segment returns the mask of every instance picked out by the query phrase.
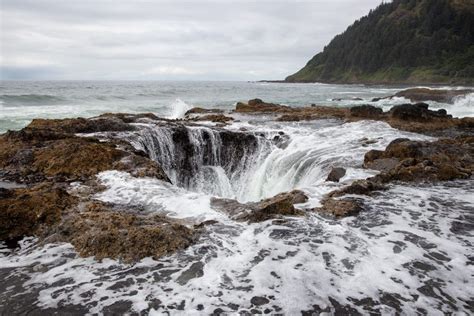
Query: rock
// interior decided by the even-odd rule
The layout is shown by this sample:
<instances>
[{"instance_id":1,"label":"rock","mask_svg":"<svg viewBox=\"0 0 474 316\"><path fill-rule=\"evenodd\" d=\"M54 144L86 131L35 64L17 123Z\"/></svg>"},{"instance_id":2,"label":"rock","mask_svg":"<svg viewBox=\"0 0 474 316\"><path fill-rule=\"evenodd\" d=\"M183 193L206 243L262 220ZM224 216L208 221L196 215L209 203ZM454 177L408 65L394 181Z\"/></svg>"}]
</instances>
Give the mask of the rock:
<instances>
[{"instance_id":1,"label":"rock","mask_svg":"<svg viewBox=\"0 0 474 316\"><path fill-rule=\"evenodd\" d=\"M338 167L339 168L335 168L333 167L327 177L326 181L337 182L339 182L340 179L345 176L346 172L346 169Z\"/></svg>"},{"instance_id":2,"label":"rock","mask_svg":"<svg viewBox=\"0 0 474 316\"><path fill-rule=\"evenodd\" d=\"M44 120L40 120L35 123L33 128L29 126L17 132L9 132L0 136L0 168L6 172L5 179L17 182L34 183L41 182L47 179L57 181L84 181L105 170L119 170L128 171L137 176L151 176L165 181L169 181L162 169L154 162L147 157L128 146L129 151L118 149L114 142L102 142L95 138L78 137L69 132L80 130L85 125L82 120L54 120L52 124ZM79 122L79 127L70 126L63 127L66 121L70 123ZM51 130L46 128L51 125Z\"/></svg>"},{"instance_id":3,"label":"rock","mask_svg":"<svg viewBox=\"0 0 474 316\"><path fill-rule=\"evenodd\" d=\"M338 190L333 191L328 194L329 197L338 197L350 194L351 195L370 195L374 191L380 190L384 190L385 186L380 182L374 180L370 178L366 180L359 180L355 181L350 185Z\"/></svg>"},{"instance_id":4,"label":"rock","mask_svg":"<svg viewBox=\"0 0 474 316\"><path fill-rule=\"evenodd\" d=\"M71 134L80 133L91 133L107 131L126 131L135 130L134 126L126 123L118 117L110 116L102 116L95 118L87 119L83 118L69 119L34 119L28 126L28 128L35 130L41 129L59 133L67 133Z\"/></svg>"},{"instance_id":5,"label":"rock","mask_svg":"<svg viewBox=\"0 0 474 316\"><path fill-rule=\"evenodd\" d=\"M428 104L422 103L418 103L416 104L405 104L394 106L389 112L390 118L394 119L414 121L429 121L435 118L449 118L453 117L447 114L445 110L432 111L428 109Z\"/></svg>"},{"instance_id":6,"label":"rock","mask_svg":"<svg viewBox=\"0 0 474 316\"><path fill-rule=\"evenodd\" d=\"M286 111L290 109L289 107L277 104L263 102L261 99L252 99L254 100L249 100L247 104L240 102L237 103L235 112L245 113L245 112L249 113L254 112L279 112Z\"/></svg>"},{"instance_id":7,"label":"rock","mask_svg":"<svg viewBox=\"0 0 474 316\"><path fill-rule=\"evenodd\" d=\"M134 262L146 257L158 258L189 246L195 240L196 232L172 219L157 215L136 215L133 210L121 209L116 209L112 206L97 202L93 202L86 205L82 211L63 219L51 240L57 240L71 243L82 257L93 256L97 259L110 258L120 259L129 262Z\"/></svg>"},{"instance_id":8,"label":"rock","mask_svg":"<svg viewBox=\"0 0 474 316\"><path fill-rule=\"evenodd\" d=\"M189 120L198 121L209 121L213 122L226 124L227 123L234 120L232 117L226 116L222 114L208 114L210 115L206 115L194 117Z\"/></svg>"},{"instance_id":9,"label":"rock","mask_svg":"<svg viewBox=\"0 0 474 316\"><path fill-rule=\"evenodd\" d=\"M211 205L213 208L229 215L232 219L240 221L247 221L251 223L256 222L260 222L284 216L299 216L304 214L303 212L295 208L293 204L303 203L307 201L307 196L302 191L294 190L293 191L279 194L273 197L256 202L247 203L243 204L235 200L230 199L212 198L211 201Z\"/></svg>"},{"instance_id":10,"label":"rock","mask_svg":"<svg viewBox=\"0 0 474 316\"><path fill-rule=\"evenodd\" d=\"M397 139L390 143L384 151L368 152L364 158L364 165L367 167L372 167L383 162L391 162L391 168L385 168L385 174L379 176L393 180L410 181L422 181L427 180L431 181L450 180L460 178L467 178L472 175L474 168L474 136L468 136L466 137L459 137L452 139L442 139L434 142L420 141L413 141L406 139Z\"/></svg>"},{"instance_id":11,"label":"rock","mask_svg":"<svg viewBox=\"0 0 474 316\"><path fill-rule=\"evenodd\" d=\"M314 208L313 211L320 212L318 213L328 214L338 218L357 215L363 208L361 203L354 199L341 199L327 198L322 201L322 206L318 208Z\"/></svg>"},{"instance_id":12,"label":"rock","mask_svg":"<svg viewBox=\"0 0 474 316\"><path fill-rule=\"evenodd\" d=\"M7 195L4 191L3 197L0 200L0 240L17 239L27 236L35 236L40 230L56 224L60 221L64 212L69 208L76 203L76 199L72 197L64 190L55 186L51 183L45 183L29 188L24 188L9 190Z\"/></svg>"},{"instance_id":13,"label":"rock","mask_svg":"<svg viewBox=\"0 0 474 316\"><path fill-rule=\"evenodd\" d=\"M400 160L395 158L380 158L382 159L377 159L369 161L366 163L364 163L364 167L370 169L386 172L391 170L395 168L400 162Z\"/></svg>"},{"instance_id":14,"label":"rock","mask_svg":"<svg viewBox=\"0 0 474 316\"><path fill-rule=\"evenodd\" d=\"M251 304L257 306L261 306L269 303L271 301L265 297L259 296L255 296L251 298Z\"/></svg>"},{"instance_id":15,"label":"rock","mask_svg":"<svg viewBox=\"0 0 474 316\"><path fill-rule=\"evenodd\" d=\"M369 105L359 105L361 106L357 106L350 108L350 115L354 117L365 118L378 118L383 114L383 110L380 108Z\"/></svg>"},{"instance_id":16,"label":"rock","mask_svg":"<svg viewBox=\"0 0 474 316\"><path fill-rule=\"evenodd\" d=\"M435 101L442 103L454 103L455 98L469 94L474 92L474 90L450 90L422 88L414 88L405 90L395 93L394 97L403 97L409 99L413 102Z\"/></svg>"},{"instance_id":17,"label":"rock","mask_svg":"<svg viewBox=\"0 0 474 316\"><path fill-rule=\"evenodd\" d=\"M215 113L223 113L223 110L219 109L208 109L199 107L195 107L185 112L185 117L187 117L191 115L192 114L198 114Z\"/></svg>"}]
</instances>

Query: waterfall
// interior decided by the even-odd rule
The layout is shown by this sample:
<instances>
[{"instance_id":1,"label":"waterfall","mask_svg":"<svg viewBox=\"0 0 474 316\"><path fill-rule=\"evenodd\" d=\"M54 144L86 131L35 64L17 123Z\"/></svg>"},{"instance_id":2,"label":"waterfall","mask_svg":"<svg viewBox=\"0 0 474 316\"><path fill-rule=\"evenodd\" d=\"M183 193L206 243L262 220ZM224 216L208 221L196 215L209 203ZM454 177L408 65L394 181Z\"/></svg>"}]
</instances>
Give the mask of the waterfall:
<instances>
[{"instance_id":1,"label":"waterfall","mask_svg":"<svg viewBox=\"0 0 474 316\"><path fill-rule=\"evenodd\" d=\"M145 151L151 158L159 163L174 184L192 191L205 193L210 195L236 199L243 202L255 201L297 188L310 188L317 190L325 185L325 179L332 166L349 168L347 176L357 177L366 172L360 170L365 152L371 149L382 149L392 140L400 136L399 131L389 130L383 122L359 122L335 126L331 125L315 129L296 127L286 127L286 133L282 135L275 128L257 132L243 131L235 131L219 128L200 126L186 126L182 124L169 122L164 125L143 127L130 141L138 149ZM379 139L371 148L362 146L360 142L367 135L378 135ZM412 139L420 136L410 135Z\"/></svg>"},{"instance_id":2,"label":"waterfall","mask_svg":"<svg viewBox=\"0 0 474 316\"><path fill-rule=\"evenodd\" d=\"M149 157L159 163L167 174L172 183L190 190L228 198L236 198L248 200L242 195L246 194L244 182L248 182L250 173L276 148L273 140L274 134L234 132L226 130L200 126L186 126L177 124L164 126L148 127L144 128L140 131L138 136L130 140L133 146L147 153Z\"/></svg>"}]
</instances>

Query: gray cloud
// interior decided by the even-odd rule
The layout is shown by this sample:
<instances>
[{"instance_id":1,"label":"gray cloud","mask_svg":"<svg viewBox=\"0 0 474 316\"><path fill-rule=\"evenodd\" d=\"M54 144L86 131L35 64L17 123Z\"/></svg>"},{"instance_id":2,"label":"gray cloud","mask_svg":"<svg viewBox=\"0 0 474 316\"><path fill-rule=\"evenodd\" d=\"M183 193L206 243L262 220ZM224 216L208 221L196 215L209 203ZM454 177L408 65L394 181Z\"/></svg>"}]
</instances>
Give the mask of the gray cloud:
<instances>
[{"instance_id":1,"label":"gray cloud","mask_svg":"<svg viewBox=\"0 0 474 316\"><path fill-rule=\"evenodd\" d=\"M336 34L341 32L351 23L379 4L382 0L270 1L225 0L177 1L51 0L2 0L1 15L1 79L170 79L237 80L280 79L302 67L314 54L321 50Z\"/></svg>"}]
</instances>

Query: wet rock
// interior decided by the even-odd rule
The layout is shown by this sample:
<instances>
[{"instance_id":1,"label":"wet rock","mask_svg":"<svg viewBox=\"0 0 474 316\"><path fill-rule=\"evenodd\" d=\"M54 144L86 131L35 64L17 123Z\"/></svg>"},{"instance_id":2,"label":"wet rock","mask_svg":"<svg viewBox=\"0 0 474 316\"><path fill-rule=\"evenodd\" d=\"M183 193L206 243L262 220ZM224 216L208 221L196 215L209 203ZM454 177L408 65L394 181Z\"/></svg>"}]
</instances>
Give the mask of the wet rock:
<instances>
[{"instance_id":1,"label":"wet rock","mask_svg":"<svg viewBox=\"0 0 474 316\"><path fill-rule=\"evenodd\" d=\"M0 167L4 172L2 176L7 180L28 183L35 183L45 181L84 181L105 170L119 170L128 171L137 176L151 176L168 182L166 175L156 163L134 150L127 151L120 149L112 142L102 142L95 138L78 137L72 134L66 134L61 132L63 121L59 124L52 123L52 130L47 130L46 126L51 125L45 120L35 122L36 126L43 126L33 128L29 126L17 132L9 132L0 136ZM74 127L67 127L69 132Z\"/></svg>"},{"instance_id":2,"label":"wet rock","mask_svg":"<svg viewBox=\"0 0 474 316\"><path fill-rule=\"evenodd\" d=\"M400 160L395 158L380 158L382 159L377 159L369 161L366 162L368 163L364 163L364 167L370 169L386 172L391 170L395 168L400 162Z\"/></svg>"},{"instance_id":3,"label":"wet rock","mask_svg":"<svg viewBox=\"0 0 474 316\"><path fill-rule=\"evenodd\" d=\"M255 306L261 306L269 303L271 301L265 297L259 296L255 296L251 298L251 304Z\"/></svg>"},{"instance_id":4,"label":"wet rock","mask_svg":"<svg viewBox=\"0 0 474 316\"><path fill-rule=\"evenodd\" d=\"M360 105L362 106L357 106L350 108L350 115L354 117L367 118L378 118L383 114L383 110L380 108L369 105Z\"/></svg>"},{"instance_id":5,"label":"wet rock","mask_svg":"<svg viewBox=\"0 0 474 316\"><path fill-rule=\"evenodd\" d=\"M344 168L339 167L335 168L333 167L327 177L326 181L337 182L339 182L340 179L345 176L346 172L346 169Z\"/></svg>"},{"instance_id":6,"label":"wet rock","mask_svg":"<svg viewBox=\"0 0 474 316\"><path fill-rule=\"evenodd\" d=\"M207 114L209 115L197 116L189 120L198 121L209 121L217 123L227 124L229 122L234 120L233 118L222 114Z\"/></svg>"},{"instance_id":7,"label":"wet rock","mask_svg":"<svg viewBox=\"0 0 474 316\"><path fill-rule=\"evenodd\" d=\"M28 128L35 130L41 129L59 133L75 134L76 133L91 133L107 131L126 131L135 130L134 126L126 123L118 117L112 116L103 116L89 119L84 118L64 119L34 119L28 126Z\"/></svg>"},{"instance_id":8,"label":"wet rock","mask_svg":"<svg viewBox=\"0 0 474 316\"><path fill-rule=\"evenodd\" d=\"M243 204L235 200L230 199L212 198L211 203L212 207L229 215L232 219L240 221L247 221L251 223L256 222L260 222L284 216L300 216L304 214L301 210L296 209L293 204L303 203L307 201L307 196L301 191L295 190L293 191L279 194L273 197L256 202L247 203Z\"/></svg>"},{"instance_id":9,"label":"wet rock","mask_svg":"<svg viewBox=\"0 0 474 316\"><path fill-rule=\"evenodd\" d=\"M390 118L394 119L414 121L429 121L435 118L452 118L452 116L447 114L446 110L440 109L442 110L434 111L428 109L428 104L424 103L419 103L415 104L405 104L397 105L391 108L389 112Z\"/></svg>"},{"instance_id":10,"label":"wet rock","mask_svg":"<svg viewBox=\"0 0 474 316\"><path fill-rule=\"evenodd\" d=\"M184 285L190 281L191 279L200 277L204 275L203 269L204 265L203 263L199 261L194 263L177 278L177 283L183 285Z\"/></svg>"},{"instance_id":11,"label":"wet rock","mask_svg":"<svg viewBox=\"0 0 474 316\"><path fill-rule=\"evenodd\" d=\"M359 180L355 181L350 185L341 189L333 191L327 195L330 197L338 197L350 194L351 195L370 195L374 191L380 190L384 190L385 186L380 182L369 178L370 179L364 180Z\"/></svg>"},{"instance_id":12,"label":"wet rock","mask_svg":"<svg viewBox=\"0 0 474 316\"><path fill-rule=\"evenodd\" d=\"M240 102L237 103L235 111L240 113L263 112L278 112L285 111L291 108L289 108L289 107L277 104L269 103L267 103L260 99L252 99L254 100L249 100L247 104Z\"/></svg>"},{"instance_id":13,"label":"wet rock","mask_svg":"<svg viewBox=\"0 0 474 316\"><path fill-rule=\"evenodd\" d=\"M70 242L82 256L94 256L98 259L109 258L121 259L127 262L134 262L146 257L158 258L189 246L196 239L196 232L172 219L157 215L139 215L127 210L116 209L112 206L97 202L85 204L83 211L64 218L53 234L48 240L52 241L56 240Z\"/></svg>"},{"instance_id":14,"label":"wet rock","mask_svg":"<svg viewBox=\"0 0 474 316\"><path fill-rule=\"evenodd\" d=\"M187 117L191 115L192 114L198 114L215 113L221 113L224 111L220 109L208 109L199 107L195 107L185 112L185 117Z\"/></svg>"},{"instance_id":15,"label":"wet rock","mask_svg":"<svg viewBox=\"0 0 474 316\"><path fill-rule=\"evenodd\" d=\"M453 103L456 98L462 96L469 94L474 92L474 90L450 90L422 88L413 88L411 89L404 90L395 94L394 97L403 97L409 99L413 102L435 101L442 103Z\"/></svg>"},{"instance_id":16,"label":"wet rock","mask_svg":"<svg viewBox=\"0 0 474 316\"><path fill-rule=\"evenodd\" d=\"M384 151L371 151L366 154L364 158L364 166L369 168L374 167L380 167L377 169L385 172L377 177L385 182L396 180L407 181L440 181L469 178L472 174L474 169L474 137L469 136L452 139L442 139L434 142L422 141L411 141L407 139L398 139L389 144Z\"/></svg>"},{"instance_id":17,"label":"wet rock","mask_svg":"<svg viewBox=\"0 0 474 316\"><path fill-rule=\"evenodd\" d=\"M324 214L328 214L338 218L357 215L362 209L362 203L354 199L348 199L350 198L343 199L327 198L322 201L322 206L311 210Z\"/></svg>"},{"instance_id":18,"label":"wet rock","mask_svg":"<svg viewBox=\"0 0 474 316\"><path fill-rule=\"evenodd\" d=\"M53 225L59 223L64 212L69 208L76 203L75 198L71 197L67 192L51 183L45 183L31 188L24 188L8 190L8 194L4 194L4 197L0 199L0 240L13 239L21 238L25 236L33 236L39 233L39 231Z\"/></svg>"}]
</instances>

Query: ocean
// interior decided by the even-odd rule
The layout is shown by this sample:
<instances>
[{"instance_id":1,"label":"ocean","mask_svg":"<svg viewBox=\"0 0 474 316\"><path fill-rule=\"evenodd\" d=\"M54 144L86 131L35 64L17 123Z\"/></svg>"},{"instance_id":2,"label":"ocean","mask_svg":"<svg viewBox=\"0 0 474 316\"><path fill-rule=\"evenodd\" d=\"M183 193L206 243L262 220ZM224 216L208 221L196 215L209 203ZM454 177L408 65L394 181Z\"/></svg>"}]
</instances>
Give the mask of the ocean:
<instances>
[{"instance_id":1,"label":"ocean","mask_svg":"<svg viewBox=\"0 0 474 316\"><path fill-rule=\"evenodd\" d=\"M0 310L7 314L141 314L160 315L164 313L181 315L266 313L291 315L338 311L348 314L421 314L472 313L473 283L472 275L474 188L471 179L433 183L392 183L384 190L370 196L355 196L365 204L359 215L336 219L313 211L329 192L375 175L376 171L363 168L364 154L370 150L384 150L394 139L435 140L434 137L398 130L381 121L344 122L334 119L294 122L278 122L268 116L232 113L233 123L222 128L208 121L182 126L173 122L139 122L135 131L114 132L112 136L128 142L161 165L172 183L145 177L139 178L122 171L110 170L99 173L96 178L103 189L91 198L133 210L139 214L160 214L193 225L209 220L213 221L190 247L157 259L145 258L133 265L112 259L97 260L92 257L81 258L70 243L39 243L37 238L24 238L16 250L0 242ZM107 112L152 112L162 117L179 118L193 106L233 109L236 102L254 98L295 106L314 104L342 106L371 103L387 110L394 105L409 101L401 98L371 102L372 98L389 96L407 87L246 82L138 82L1 82L0 131L23 128L34 118L88 117ZM254 202L295 189L303 190L309 200L295 207L304 210L304 216L253 223L237 221L213 207L211 202L214 197L233 199L243 202ZM474 116L473 94L449 104L430 102L432 108L444 108L455 116ZM244 133L251 142L242 149L225 146L227 133ZM332 167L344 167L346 172L339 182L327 182L326 178ZM68 192L87 192L88 183L74 182L67 186ZM172 137L178 127L189 141L181 144ZM192 174L175 162L187 160L192 165Z\"/></svg>"},{"instance_id":2,"label":"ocean","mask_svg":"<svg viewBox=\"0 0 474 316\"><path fill-rule=\"evenodd\" d=\"M33 118L91 117L107 112L127 112L131 113L152 112L160 116L175 118L180 117L188 109L195 106L214 108L233 109L237 101L246 101L257 97L266 101L294 106L306 106L310 104L341 106L350 106L369 103L372 99L391 95L407 87L350 85L273 83L261 82L230 82L152 81L0 81L0 134L9 129L16 130L26 126ZM474 93L464 98L460 98L454 105L430 102L433 108L445 108L455 116L474 116ZM408 102L403 97L371 103L387 110L393 105ZM462 87L447 87L451 89L461 89Z\"/></svg>"}]
</instances>

